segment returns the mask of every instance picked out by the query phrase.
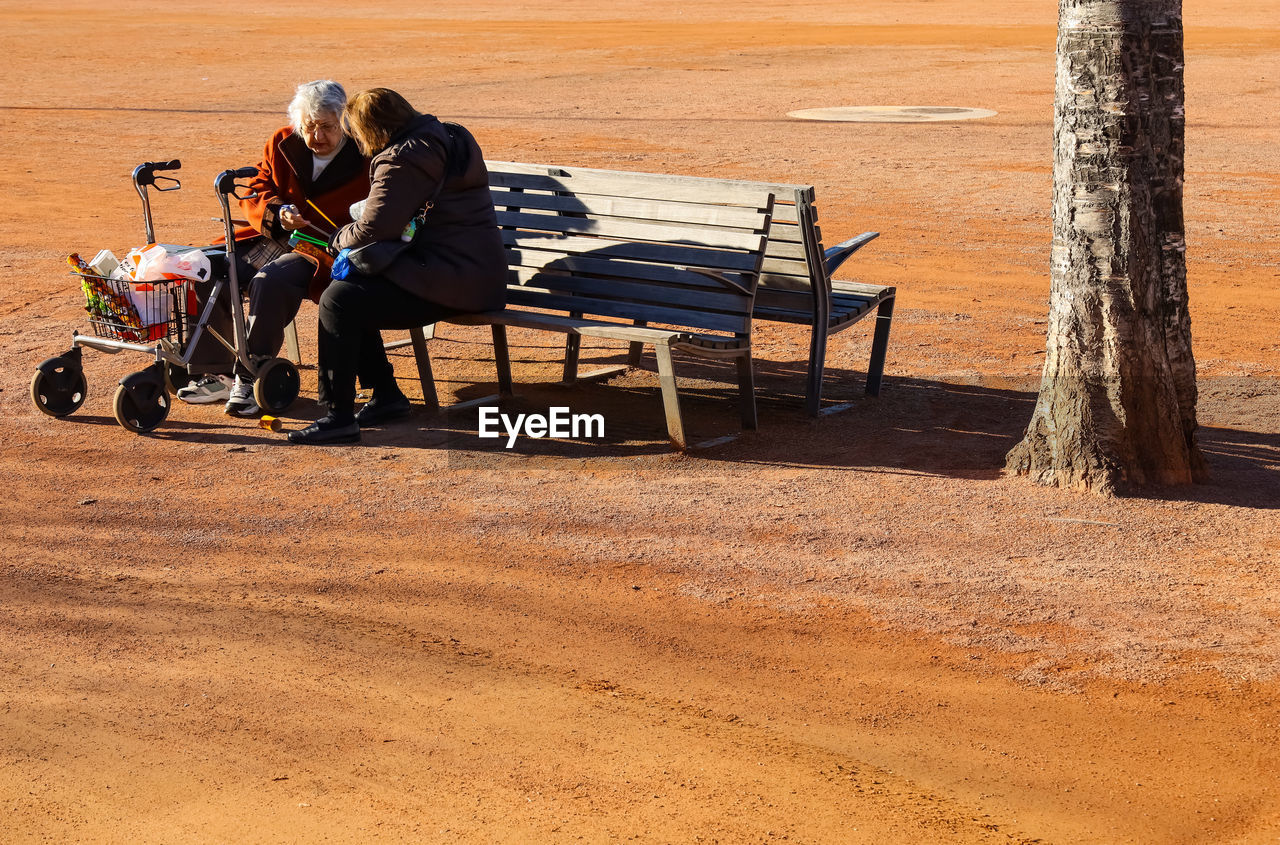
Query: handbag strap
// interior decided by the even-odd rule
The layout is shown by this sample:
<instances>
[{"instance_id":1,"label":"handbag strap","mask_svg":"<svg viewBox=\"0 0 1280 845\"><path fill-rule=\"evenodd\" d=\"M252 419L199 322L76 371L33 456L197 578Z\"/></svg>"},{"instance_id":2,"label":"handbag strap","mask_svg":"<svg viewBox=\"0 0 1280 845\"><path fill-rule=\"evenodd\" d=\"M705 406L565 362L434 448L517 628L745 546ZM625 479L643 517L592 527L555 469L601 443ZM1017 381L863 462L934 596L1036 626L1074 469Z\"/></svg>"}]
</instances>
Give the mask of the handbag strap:
<instances>
[{"instance_id":1,"label":"handbag strap","mask_svg":"<svg viewBox=\"0 0 1280 845\"><path fill-rule=\"evenodd\" d=\"M441 121L442 125L445 129L449 140L444 146L444 165L442 176L430 198L426 202L417 216L420 221L424 220L426 213L434 207L435 202L442 192L445 184L453 173L453 166L456 160L455 146L459 135L466 132L465 128L456 123Z\"/></svg>"}]
</instances>

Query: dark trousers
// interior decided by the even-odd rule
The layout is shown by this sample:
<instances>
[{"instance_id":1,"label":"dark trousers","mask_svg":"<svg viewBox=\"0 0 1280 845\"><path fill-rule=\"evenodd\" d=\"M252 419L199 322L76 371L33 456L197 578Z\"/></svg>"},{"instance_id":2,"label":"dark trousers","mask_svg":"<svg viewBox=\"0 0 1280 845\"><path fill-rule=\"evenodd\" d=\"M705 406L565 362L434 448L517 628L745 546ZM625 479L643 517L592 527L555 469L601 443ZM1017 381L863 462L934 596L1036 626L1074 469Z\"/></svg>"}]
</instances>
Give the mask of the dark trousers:
<instances>
[{"instance_id":1,"label":"dark trousers","mask_svg":"<svg viewBox=\"0 0 1280 845\"><path fill-rule=\"evenodd\" d=\"M396 389L393 367L387 358L380 329L405 329L428 325L459 313L414 296L391 282L382 278L357 276L343 281L332 281L320 300L318 338L319 400L328 404L333 415L340 418L348 417L354 410L357 375L362 386L375 392Z\"/></svg>"},{"instance_id":2,"label":"dark trousers","mask_svg":"<svg viewBox=\"0 0 1280 845\"><path fill-rule=\"evenodd\" d=\"M316 271L316 265L301 255L290 252L268 263L254 275L249 285L249 311L250 317L247 334L247 349L252 359L269 358L277 355L283 343L285 327L295 318L302 302L307 296L310 283ZM242 364L236 363L236 373L247 379L250 374Z\"/></svg>"}]
</instances>

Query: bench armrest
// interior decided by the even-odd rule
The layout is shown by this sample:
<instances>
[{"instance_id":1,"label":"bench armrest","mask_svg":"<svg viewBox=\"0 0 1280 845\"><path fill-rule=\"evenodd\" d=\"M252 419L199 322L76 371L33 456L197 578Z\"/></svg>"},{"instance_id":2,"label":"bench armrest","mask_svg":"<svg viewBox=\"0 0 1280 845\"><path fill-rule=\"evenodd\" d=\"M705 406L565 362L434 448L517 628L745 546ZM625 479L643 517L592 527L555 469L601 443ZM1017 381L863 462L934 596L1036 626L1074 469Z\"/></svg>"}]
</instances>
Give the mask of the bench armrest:
<instances>
[{"instance_id":1,"label":"bench armrest","mask_svg":"<svg viewBox=\"0 0 1280 845\"><path fill-rule=\"evenodd\" d=\"M824 261L826 273L829 279L843 263L855 252L867 243L879 236L880 232L866 232L841 243L826 249L824 253Z\"/></svg>"}]
</instances>

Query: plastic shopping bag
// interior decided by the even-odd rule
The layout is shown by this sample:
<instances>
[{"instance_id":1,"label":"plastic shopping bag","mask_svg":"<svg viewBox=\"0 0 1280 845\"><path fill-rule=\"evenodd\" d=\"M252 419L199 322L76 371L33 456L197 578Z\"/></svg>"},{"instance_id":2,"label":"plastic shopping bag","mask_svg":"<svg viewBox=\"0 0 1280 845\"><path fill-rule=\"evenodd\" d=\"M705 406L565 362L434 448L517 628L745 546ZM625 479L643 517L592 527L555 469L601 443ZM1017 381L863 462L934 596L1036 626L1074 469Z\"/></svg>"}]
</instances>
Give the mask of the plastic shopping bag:
<instances>
[{"instance_id":1,"label":"plastic shopping bag","mask_svg":"<svg viewBox=\"0 0 1280 845\"><path fill-rule=\"evenodd\" d=\"M205 281L209 279L211 272L211 266L208 257L199 249L188 250L180 253L168 251L164 246L152 244L140 249L130 250L128 259L135 267L131 280L138 282L173 280L183 279Z\"/></svg>"},{"instance_id":2,"label":"plastic shopping bag","mask_svg":"<svg viewBox=\"0 0 1280 845\"><path fill-rule=\"evenodd\" d=\"M347 280L353 273L349 260L350 249L341 249L333 262L330 275L333 280Z\"/></svg>"},{"instance_id":3,"label":"plastic shopping bag","mask_svg":"<svg viewBox=\"0 0 1280 845\"><path fill-rule=\"evenodd\" d=\"M130 286L129 297L137 312L142 326L147 327L168 323L171 317L172 298L169 294L169 286L162 284L154 285L150 283L135 283Z\"/></svg>"}]
</instances>

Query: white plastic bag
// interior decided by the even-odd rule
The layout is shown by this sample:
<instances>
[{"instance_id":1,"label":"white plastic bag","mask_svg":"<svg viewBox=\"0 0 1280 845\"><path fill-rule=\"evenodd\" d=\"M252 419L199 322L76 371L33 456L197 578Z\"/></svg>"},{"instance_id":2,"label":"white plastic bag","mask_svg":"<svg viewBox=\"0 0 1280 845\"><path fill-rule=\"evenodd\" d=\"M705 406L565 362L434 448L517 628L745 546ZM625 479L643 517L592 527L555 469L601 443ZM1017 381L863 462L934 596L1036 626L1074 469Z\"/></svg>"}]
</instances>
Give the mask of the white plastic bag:
<instances>
[{"instance_id":1,"label":"white plastic bag","mask_svg":"<svg viewBox=\"0 0 1280 845\"><path fill-rule=\"evenodd\" d=\"M184 279L204 281L210 277L211 267L208 257L200 250L196 249L178 253L169 252L164 246L151 244L141 249L131 250L128 257L136 268L131 279L136 282L175 280Z\"/></svg>"},{"instance_id":2,"label":"white plastic bag","mask_svg":"<svg viewBox=\"0 0 1280 845\"><path fill-rule=\"evenodd\" d=\"M130 285L129 297L138 313L142 326L148 327L169 322L171 317L172 298L169 294L169 285L154 284L143 282Z\"/></svg>"}]
</instances>

